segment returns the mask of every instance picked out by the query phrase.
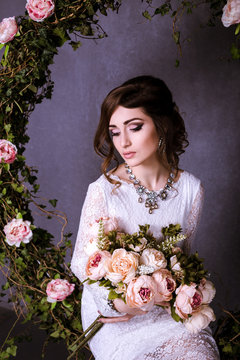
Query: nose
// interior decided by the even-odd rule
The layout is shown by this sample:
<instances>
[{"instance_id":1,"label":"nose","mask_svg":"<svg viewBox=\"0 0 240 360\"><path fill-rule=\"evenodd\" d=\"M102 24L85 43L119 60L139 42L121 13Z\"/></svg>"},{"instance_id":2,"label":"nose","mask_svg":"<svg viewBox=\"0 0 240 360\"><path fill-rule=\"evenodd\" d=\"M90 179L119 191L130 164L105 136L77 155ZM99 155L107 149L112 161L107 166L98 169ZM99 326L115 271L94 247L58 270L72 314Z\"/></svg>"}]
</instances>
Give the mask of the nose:
<instances>
[{"instance_id":1,"label":"nose","mask_svg":"<svg viewBox=\"0 0 240 360\"><path fill-rule=\"evenodd\" d=\"M124 131L121 135L121 147L124 148L125 148L131 145L131 142L129 137L127 133L125 132Z\"/></svg>"}]
</instances>

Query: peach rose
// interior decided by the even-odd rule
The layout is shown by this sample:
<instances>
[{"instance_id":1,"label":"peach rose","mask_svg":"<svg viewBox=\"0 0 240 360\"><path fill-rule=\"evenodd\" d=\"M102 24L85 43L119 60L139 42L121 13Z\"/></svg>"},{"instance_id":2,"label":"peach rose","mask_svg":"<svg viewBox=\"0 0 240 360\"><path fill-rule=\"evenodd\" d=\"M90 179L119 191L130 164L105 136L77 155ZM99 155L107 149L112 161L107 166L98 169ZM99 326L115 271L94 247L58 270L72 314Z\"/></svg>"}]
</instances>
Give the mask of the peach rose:
<instances>
[{"instance_id":1,"label":"peach rose","mask_svg":"<svg viewBox=\"0 0 240 360\"><path fill-rule=\"evenodd\" d=\"M75 285L76 284L70 284L67 280L59 279L54 279L56 280L51 280L47 285L46 292L48 296L47 299L48 302L53 303L57 301L62 301L74 291Z\"/></svg>"},{"instance_id":2,"label":"peach rose","mask_svg":"<svg viewBox=\"0 0 240 360\"><path fill-rule=\"evenodd\" d=\"M229 27L231 25L238 23L240 23L240 1L238 0L228 0L227 4L223 7L223 11L222 18L221 17L222 22L225 27Z\"/></svg>"},{"instance_id":3,"label":"peach rose","mask_svg":"<svg viewBox=\"0 0 240 360\"><path fill-rule=\"evenodd\" d=\"M167 262L162 252L157 250L153 248L148 248L144 250L140 258L140 264L145 264L143 265L151 266L156 270L158 270L167 266Z\"/></svg>"},{"instance_id":4,"label":"peach rose","mask_svg":"<svg viewBox=\"0 0 240 360\"><path fill-rule=\"evenodd\" d=\"M0 142L0 164L3 160L6 163L12 163L15 161L17 153L17 149L15 145L11 143L11 142L4 139L1 139Z\"/></svg>"},{"instance_id":5,"label":"peach rose","mask_svg":"<svg viewBox=\"0 0 240 360\"><path fill-rule=\"evenodd\" d=\"M181 286L176 289L176 292L177 296L174 305L176 314L180 316L180 318L185 319L187 319L189 314L190 315L200 307L202 303L202 296L201 292L196 289L196 285L197 284L193 283L190 285L179 285Z\"/></svg>"},{"instance_id":6,"label":"peach rose","mask_svg":"<svg viewBox=\"0 0 240 360\"><path fill-rule=\"evenodd\" d=\"M31 223L28 221L23 221L23 219L13 219L13 220L6 225L5 224L4 231L6 235L6 241L10 246L14 245L17 247L19 247L22 241L24 243L29 243L32 238L32 232L30 226Z\"/></svg>"},{"instance_id":7,"label":"peach rose","mask_svg":"<svg viewBox=\"0 0 240 360\"><path fill-rule=\"evenodd\" d=\"M156 283L152 277L147 275L143 275L139 277L132 279L128 285L126 296L126 304L131 308L138 308L144 311L150 311L154 305L155 296L157 292L157 287Z\"/></svg>"},{"instance_id":8,"label":"peach rose","mask_svg":"<svg viewBox=\"0 0 240 360\"><path fill-rule=\"evenodd\" d=\"M129 246L132 250L136 252L140 252L145 248L147 244L147 241L144 237L140 239L139 240L140 243L139 244L135 246L132 244L129 245Z\"/></svg>"},{"instance_id":9,"label":"peach rose","mask_svg":"<svg viewBox=\"0 0 240 360\"><path fill-rule=\"evenodd\" d=\"M4 18L0 24L0 43L3 44L4 44L12 40L15 36L18 31L17 23L16 22L15 17L11 17L7 18Z\"/></svg>"},{"instance_id":10,"label":"peach rose","mask_svg":"<svg viewBox=\"0 0 240 360\"><path fill-rule=\"evenodd\" d=\"M174 291L176 287L176 283L174 280L170 271L166 269L161 269L159 270L154 272L152 276L157 285L157 292L155 298L155 304L164 305L163 302L167 302L171 300L172 298L172 294Z\"/></svg>"},{"instance_id":11,"label":"peach rose","mask_svg":"<svg viewBox=\"0 0 240 360\"><path fill-rule=\"evenodd\" d=\"M52 0L27 0L26 9L28 11L29 17L33 20L37 22L41 22L53 14L55 7L54 1Z\"/></svg>"},{"instance_id":12,"label":"peach rose","mask_svg":"<svg viewBox=\"0 0 240 360\"><path fill-rule=\"evenodd\" d=\"M113 284L117 284L118 282L122 281L125 283L129 283L129 281L135 277L136 272L138 265L138 260L139 258L138 254L132 252L128 252L124 249L115 249L112 255L112 258L107 259L105 263L106 275L105 277L109 279Z\"/></svg>"},{"instance_id":13,"label":"peach rose","mask_svg":"<svg viewBox=\"0 0 240 360\"><path fill-rule=\"evenodd\" d=\"M212 282L205 279L205 278L203 279L202 279L199 286L198 285L198 290L201 292L202 296L202 300L203 304L209 304L213 299L216 293L216 290Z\"/></svg>"},{"instance_id":14,"label":"peach rose","mask_svg":"<svg viewBox=\"0 0 240 360\"><path fill-rule=\"evenodd\" d=\"M202 305L199 309L199 310L192 314L192 316L188 318L188 319L184 321L184 324L188 330L192 333L197 333L208 326L211 321L215 321L215 315L212 309L212 308L207 305Z\"/></svg>"},{"instance_id":15,"label":"peach rose","mask_svg":"<svg viewBox=\"0 0 240 360\"><path fill-rule=\"evenodd\" d=\"M90 278L92 280L99 280L105 276L106 272L104 265L106 260L110 258L111 258L111 254L107 251L103 250L105 251L98 250L100 251L97 251L89 257L86 267L86 273L89 279Z\"/></svg>"}]
</instances>

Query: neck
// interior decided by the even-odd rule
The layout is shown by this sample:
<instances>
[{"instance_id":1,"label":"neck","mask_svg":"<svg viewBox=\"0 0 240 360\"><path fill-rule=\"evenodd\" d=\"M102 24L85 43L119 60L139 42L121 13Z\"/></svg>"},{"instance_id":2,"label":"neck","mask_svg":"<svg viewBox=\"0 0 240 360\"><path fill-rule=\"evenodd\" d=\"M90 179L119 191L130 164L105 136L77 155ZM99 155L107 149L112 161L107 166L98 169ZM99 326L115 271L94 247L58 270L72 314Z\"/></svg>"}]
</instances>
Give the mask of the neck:
<instances>
[{"instance_id":1,"label":"neck","mask_svg":"<svg viewBox=\"0 0 240 360\"><path fill-rule=\"evenodd\" d=\"M131 168L132 172L136 177L140 181L141 185L145 186L148 190L159 190L159 189L164 187L166 183L169 176L170 170L164 166L161 162L157 161L155 163L151 162L151 164L143 164L135 166Z\"/></svg>"}]
</instances>

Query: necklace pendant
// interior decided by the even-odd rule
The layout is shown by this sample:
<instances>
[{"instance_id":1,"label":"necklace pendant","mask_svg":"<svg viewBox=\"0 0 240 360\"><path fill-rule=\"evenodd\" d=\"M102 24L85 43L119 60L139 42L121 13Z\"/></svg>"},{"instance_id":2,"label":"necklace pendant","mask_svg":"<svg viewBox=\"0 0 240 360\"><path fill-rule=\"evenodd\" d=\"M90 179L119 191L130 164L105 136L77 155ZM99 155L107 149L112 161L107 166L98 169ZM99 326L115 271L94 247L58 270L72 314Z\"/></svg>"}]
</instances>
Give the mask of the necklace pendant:
<instances>
[{"instance_id":1,"label":"necklace pendant","mask_svg":"<svg viewBox=\"0 0 240 360\"><path fill-rule=\"evenodd\" d=\"M166 191L167 190L162 190L159 195L161 199L162 200L166 200L166 199L168 195Z\"/></svg>"},{"instance_id":2,"label":"necklace pendant","mask_svg":"<svg viewBox=\"0 0 240 360\"><path fill-rule=\"evenodd\" d=\"M138 200L139 203L142 203L142 197L139 197Z\"/></svg>"},{"instance_id":3,"label":"necklace pendant","mask_svg":"<svg viewBox=\"0 0 240 360\"><path fill-rule=\"evenodd\" d=\"M149 214L152 214L153 211L151 207L149 210Z\"/></svg>"}]
</instances>

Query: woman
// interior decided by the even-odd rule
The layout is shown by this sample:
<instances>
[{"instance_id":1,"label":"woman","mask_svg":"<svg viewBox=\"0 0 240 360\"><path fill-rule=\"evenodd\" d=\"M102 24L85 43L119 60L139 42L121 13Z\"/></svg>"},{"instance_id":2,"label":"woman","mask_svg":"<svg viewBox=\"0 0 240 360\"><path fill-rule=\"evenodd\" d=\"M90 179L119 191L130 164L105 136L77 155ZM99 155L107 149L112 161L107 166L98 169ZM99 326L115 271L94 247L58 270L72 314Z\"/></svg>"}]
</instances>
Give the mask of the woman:
<instances>
[{"instance_id":1,"label":"woman","mask_svg":"<svg viewBox=\"0 0 240 360\"><path fill-rule=\"evenodd\" d=\"M82 281L86 278L85 269L87 257L83 249L91 237L90 230L96 219L106 216L117 218L119 230L129 233L138 231L138 225L150 224L150 228L156 238L161 237L161 228L170 224L180 223L187 238L183 246L188 252L198 223L203 199L203 191L200 181L189 173L178 168L179 156L188 144L184 123L172 98L171 93L162 80L149 76L141 76L130 80L110 92L102 104L101 116L94 143L95 150L104 160L102 166L103 175L89 186L82 212L79 230L71 267L76 276ZM210 360L219 358L215 343L208 328L195 335L188 332L182 323L177 323L159 306L148 312L131 310L121 299L114 300L114 308L108 301L108 290L95 284L84 286L82 302L82 320L84 329L95 320L99 312L108 318L101 319L105 324L89 343L96 360L120 360L126 358L130 360L157 359L199 359ZM112 160L117 161L117 165L112 171L106 172ZM119 164L116 152L122 157L125 163Z\"/></svg>"}]
</instances>

